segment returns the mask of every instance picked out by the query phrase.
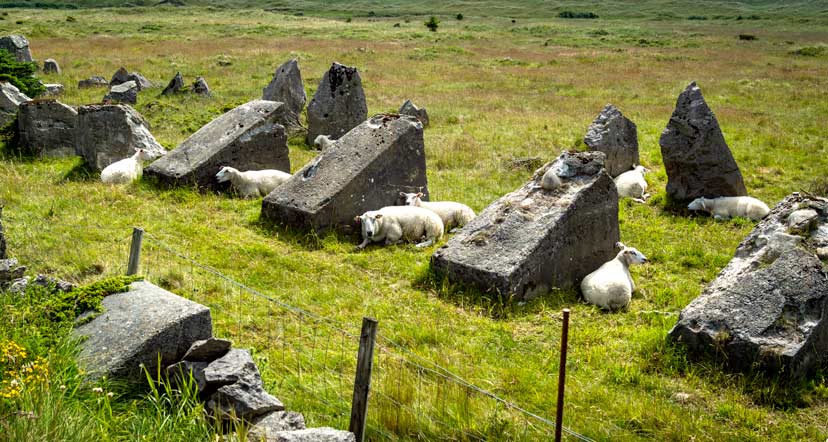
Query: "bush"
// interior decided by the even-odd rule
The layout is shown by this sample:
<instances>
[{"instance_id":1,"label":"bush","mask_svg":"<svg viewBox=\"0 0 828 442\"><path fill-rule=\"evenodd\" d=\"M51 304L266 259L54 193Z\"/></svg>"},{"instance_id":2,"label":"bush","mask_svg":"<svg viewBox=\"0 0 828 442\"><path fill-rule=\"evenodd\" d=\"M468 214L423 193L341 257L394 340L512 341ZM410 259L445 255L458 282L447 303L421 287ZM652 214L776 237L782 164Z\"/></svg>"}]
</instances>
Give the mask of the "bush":
<instances>
[{"instance_id":1,"label":"bush","mask_svg":"<svg viewBox=\"0 0 828 442\"><path fill-rule=\"evenodd\" d=\"M558 18L571 19L596 19L600 17L596 14L591 12L581 12L563 11L558 14Z\"/></svg>"},{"instance_id":2,"label":"bush","mask_svg":"<svg viewBox=\"0 0 828 442\"><path fill-rule=\"evenodd\" d=\"M738 37L739 40L748 41L752 41L757 39L755 35L749 34L739 34Z\"/></svg>"},{"instance_id":3,"label":"bush","mask_svg":"<svg viewBox=\"0 0 828 442\"><path fill-rule=\"evenodd\" d=\"M45 87L33 75L37 68L34 62L18 62L14 56L4 49L0 49L0 81L5 81L10 83L16 87L23 93L30 97L36 97L45 91Z\"/></svg>"},{"instance_id":4,"label":"bush","mask_svg":"<svg viewBox=\"0 0 828 442\"><path fill-rule=\"evenodd\" d=\"M709 19L705 16L701 16L693 15L687 17L687 20L705 20Z\"/></svg>"},{"instance_id":5,"label":"bush","mask_svg":"<svg viewBox=\"0 0 828 442\"><path fill-rule=\"evenodd\" d=\"M825 54L828 50L825 46L809 46L807 47L803 47L798 49L791 52L791 54L801 56L813 57L817 57Z\"/></svg>"},{"instance_id":6,"label":"bush","mask_svg":"<svg viewBox=\"0 0 828 442\"><path fill-rule=\"evenodd\" d=\"M424 24L430 31L435 32L437 31L438 26L440 22L436 17L432 16L431 16L429 20L424 23Z\"/></svg>"},{"instance_id":7,"label":"bush","mask_svg":"<svg viewBox=\"0 0 828 442\"><path fill-rule=\"evenodd\" d=\"M464 17L462 13L458 13L456 16L456 19L459 20L463 20Z\"/></svg>"}]
</instances>

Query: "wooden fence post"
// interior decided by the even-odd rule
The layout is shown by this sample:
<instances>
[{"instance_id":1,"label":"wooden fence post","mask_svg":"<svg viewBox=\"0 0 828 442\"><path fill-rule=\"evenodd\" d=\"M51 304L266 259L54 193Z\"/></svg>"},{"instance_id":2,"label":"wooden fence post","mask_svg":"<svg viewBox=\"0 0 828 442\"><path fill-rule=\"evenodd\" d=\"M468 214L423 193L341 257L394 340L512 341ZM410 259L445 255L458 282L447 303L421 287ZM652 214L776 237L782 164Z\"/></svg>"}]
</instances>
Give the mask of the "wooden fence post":
<instances>
[{"instance_id":1,"label":"wooden fence post","mask_svg":"<svg viewBox=\"0 0 828 442\"><path fill-rule=\"evenodd\" d=\"M364 317L360 337L356 371L349 429L356 437L356 442L363 442L364 440L367 417L367 412L368 400L373 364L373 358L374 348L377 326L378 322L372 318Z\"/></svg>"},{"instance_id":2,"label":"wooden fence post","mask_svg":"<svg viewBox=\"0 0 828 442\"><path fill-rule=\"evenodd\" d=\"M556 411L555 441L560 442L562 437L563 404L564 398L566 364L568 341L568 334L570 309L563 309L563 317L561 341L561 348L559 368L558 391Z\"/></svg>"},{"instance_id":3,"label":"wooden fence post","mask_svg":"<svg viewBox=\"0 0 828 442\"><path fill-rule=\"evenodd\" d=\"M128 276L137 274L140 262L140 256L141 252L143 235L144 232L142 228L134 227L133 231L128 264L127 271Z\"/></svg>"}]
</instances>

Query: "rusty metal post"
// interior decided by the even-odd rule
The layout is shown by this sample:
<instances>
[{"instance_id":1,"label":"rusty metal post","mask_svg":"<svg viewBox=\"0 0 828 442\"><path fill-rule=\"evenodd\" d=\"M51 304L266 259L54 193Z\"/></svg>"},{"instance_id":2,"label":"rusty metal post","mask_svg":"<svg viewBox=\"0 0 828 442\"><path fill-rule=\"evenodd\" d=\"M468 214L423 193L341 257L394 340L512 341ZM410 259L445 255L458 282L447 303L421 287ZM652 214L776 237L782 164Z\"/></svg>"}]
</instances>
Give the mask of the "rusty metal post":
<instances>
[{"instance_id":1,"label":"rusty metal post","mask_svg":"<svg viewBox=\"0 0 828 442\"><path fill-rule=\"evenodd\" d=\"M565 386L565 381L566 365L568 341L568 334L570 309L563 309L562 333L561 338L561 348L559 368L558 389L556 411L555 442L560 442L562 437L563 406Z\"/></svg>"}]
</instances>

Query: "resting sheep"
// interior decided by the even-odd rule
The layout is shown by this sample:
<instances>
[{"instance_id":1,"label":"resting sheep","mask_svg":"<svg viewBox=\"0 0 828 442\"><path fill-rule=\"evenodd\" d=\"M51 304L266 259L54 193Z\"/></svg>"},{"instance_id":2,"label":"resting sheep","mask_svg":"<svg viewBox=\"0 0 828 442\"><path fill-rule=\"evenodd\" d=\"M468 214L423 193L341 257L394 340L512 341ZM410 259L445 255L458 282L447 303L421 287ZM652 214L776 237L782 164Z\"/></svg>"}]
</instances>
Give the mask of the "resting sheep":
<instances>
[{"instance_id":1,"label":"resting sheep","mask_svg":"<svg viewBox=\"0 0 828 442\"><path fill-rule=\"evenodd\" d=\"M100 176L103 183L110 184L126 184L134 181L141 177L143 172L143 162L154 160L155 156L146 150L136 148L134 154L130 157L114 162L103 169Z\"/></svg>"},{"instance_id":2,"label":"resting sheep","mask_svg":"<svg viewBox=\"0 0 828 442\"><path fill-rule=\"evenodd\" d=\"M607 262L584 278L581 283L582 294L587 302L608 310L615 310L627 306L630 302L632 293L636 288L629 271L629 266L635 264L642 264L648 261L646 257L635 248L627 247L619 241L615 246L621 249L614 259Z\"/></svg>"},{"instance_id":3,"label":"resting sheep","mask_svg":"<svg viewBox=\"0 0 828 442\"><path fill-rule=\"evenodd\" d=\"M645 193L648 186L643 174L650 171L643 166L639 165L633 168L633 170L627 171L614 178L619 197L628 197L637 202L644 203L650 195Z\"/></svg>"},{"instance_id":4,"label":"resting sheep","mask_svg":"<svg viewBox=\"0 0 828 442\"><path fill-rule=\"evenodd\" d=\"M711 199L702 197L695 199L688 205L688 209L705 211L713 215L715 220L721 220L733 217L742 217L749 218L753 220L760 220L766 216L770 210L766 204L756 198L744 196L738 196L736 197L720 197Z\"/></svg>"},{"instance_id":5,"label":"resting sheep","mask_svg":"<svg viewBox=\"0 0 828 442\"><path fill-rule=\"evenodd\" d=\"M262 170L241 172L232 167L224 166L216 175L217 182L225 182L229 180L231 184L243 198L248 198L261 196L265 196L290 178L291 174L277 170Z\"/></svg>"},{"instance_id":6,"label":"resting sheep","mask_svg":"<svg viewBox=\"0 0 828 442\"><path fill-rule=\"evenodd\" d=\"M363 242L356 247L363 250L370 242L379 242L384 240L385 245L392 245L404 240L415 242L425 238L423 242L416 244L417 248L430 246L442 237L443 231L443 223L437 214L429 210L417 207L407 206L388 206L376 211L369 211L355 218L356 223L360 223Z\"/></svg>"},{"instance_id":7,"label":"resting sheep","mask_svg":"<svg viewBox=\"0 0 828 442\"><path fill-rule=\"evenodd\" d=\"M473 210L469 207L461 203L448 201L433 202L423 201L422 198L425 195L421 192L415 193L410 193L400 192L400 197L404 198L406 206L420 207L431 211L437 214L443 222L444 227L448 230L464 226L476 216Z\"/></svg>"},{"instance_id":8,"label":"resting sheep","mask_svg":"<svg viewBox=\"0 0 828 442\"><path fill-rule=\"evenodd\" d=\"M325 135L318 135L314 141L314 146L322 150L326 150L334 145L335 141L330 138L329 136Z\"/></svg>"}]
</instances>

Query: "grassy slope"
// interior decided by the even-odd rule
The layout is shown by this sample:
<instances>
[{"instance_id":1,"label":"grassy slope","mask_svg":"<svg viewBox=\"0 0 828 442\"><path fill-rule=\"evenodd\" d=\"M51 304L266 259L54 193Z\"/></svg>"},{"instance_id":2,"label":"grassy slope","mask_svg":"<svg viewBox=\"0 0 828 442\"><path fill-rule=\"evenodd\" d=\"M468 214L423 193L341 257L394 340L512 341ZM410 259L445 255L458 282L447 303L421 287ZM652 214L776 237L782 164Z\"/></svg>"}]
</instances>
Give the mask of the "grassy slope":
<instances>
[{"instance_id":1,"label":"grassy slope","mask_svg":"<svg viewBox=\"0 0 828 442\"><path fill-rule=\"evenodd\" d=\"M577 147L586 127L605 103L613 102L638 125L643 163L655 171L648 177L656 195L647 206L621 202L622 239L650 256L653 264L632 270L640 289L629 312L607 315L581 303L575 293L552 293L524 306L504 305L461 291L437 290L423 283L430 254L407 247L375 248L353 253L354 239L329 236L316 240L259 223L259 203L181 190L161 191L146 183L112 190L92 180L65 179L77 161L0 161L0 191L12 253L39 270L81 280L113 270L113 256L122 257L130 226L141 225L181 250L294 304L356 326L361 315L378 317L384 334L533 410L553 410L560 307L573 307L567 418L569 426L594 438L606 440L822 440L828 437L828 395L823 378L806 390L798 408L778 408L777 384L726 375L704 364L690 364L664 347L663 338L679 311L719 272L752 224L739 221L724 223L673 215L663 209L664 173L657 141L680 89L696 79L717 115L751 193L771 204L822 175L828 164L823 116L828 112L827 59L790 56L791 48L825 43L828 29L821 24L803 28L788 21L589 21L481 19L445 20L437 34L427 33L418 21L392 28L396 20L344 21L233 11L140 8L129 10L35 11L14 9L0 24L0 33L21 32L29 37L36 58L56 57L65 73L46 78L69 85L64 101L75 104L97 101L104 91L77 90L71 85L91 75L108 75L122 65L163 83L179 70L188 79L204 74L215 93L214 99L158 97L159 89L143 92L137 109L151 121L154 135L170 148L224 110L258 96L278 64L290 56L300 56L306 86L311 94L332 59L361 68L371 113L394 110L406 97L428 107L433 126L425 131L430 188L435 199L460 199L478 210L525 181L531 172L506 167L512 157L538 156L549 161L563 148ZM214 307L220 333L256 347L265 357L275 351L267 337L268 319L252 329L233 328L236 307L253 316L263 312L252 302L239 306L218 286L199 296ZM185 269L164 269L157 261L157 271L169 286L186 286ZM313 153L293 142L291 156L294 171L313 157ZM341 419L308 409L312 424L341 423ZM691 400L683 404L670 399L675 392L689 392ZM290 408L306 411L299 398L283 397ZM754 33L760 40L739 43L737 33ZM266 381L279 384L279 375L265 368ZM217 59L231 60L232 66L218 67Z\"/></svg>"}]
</instances>

